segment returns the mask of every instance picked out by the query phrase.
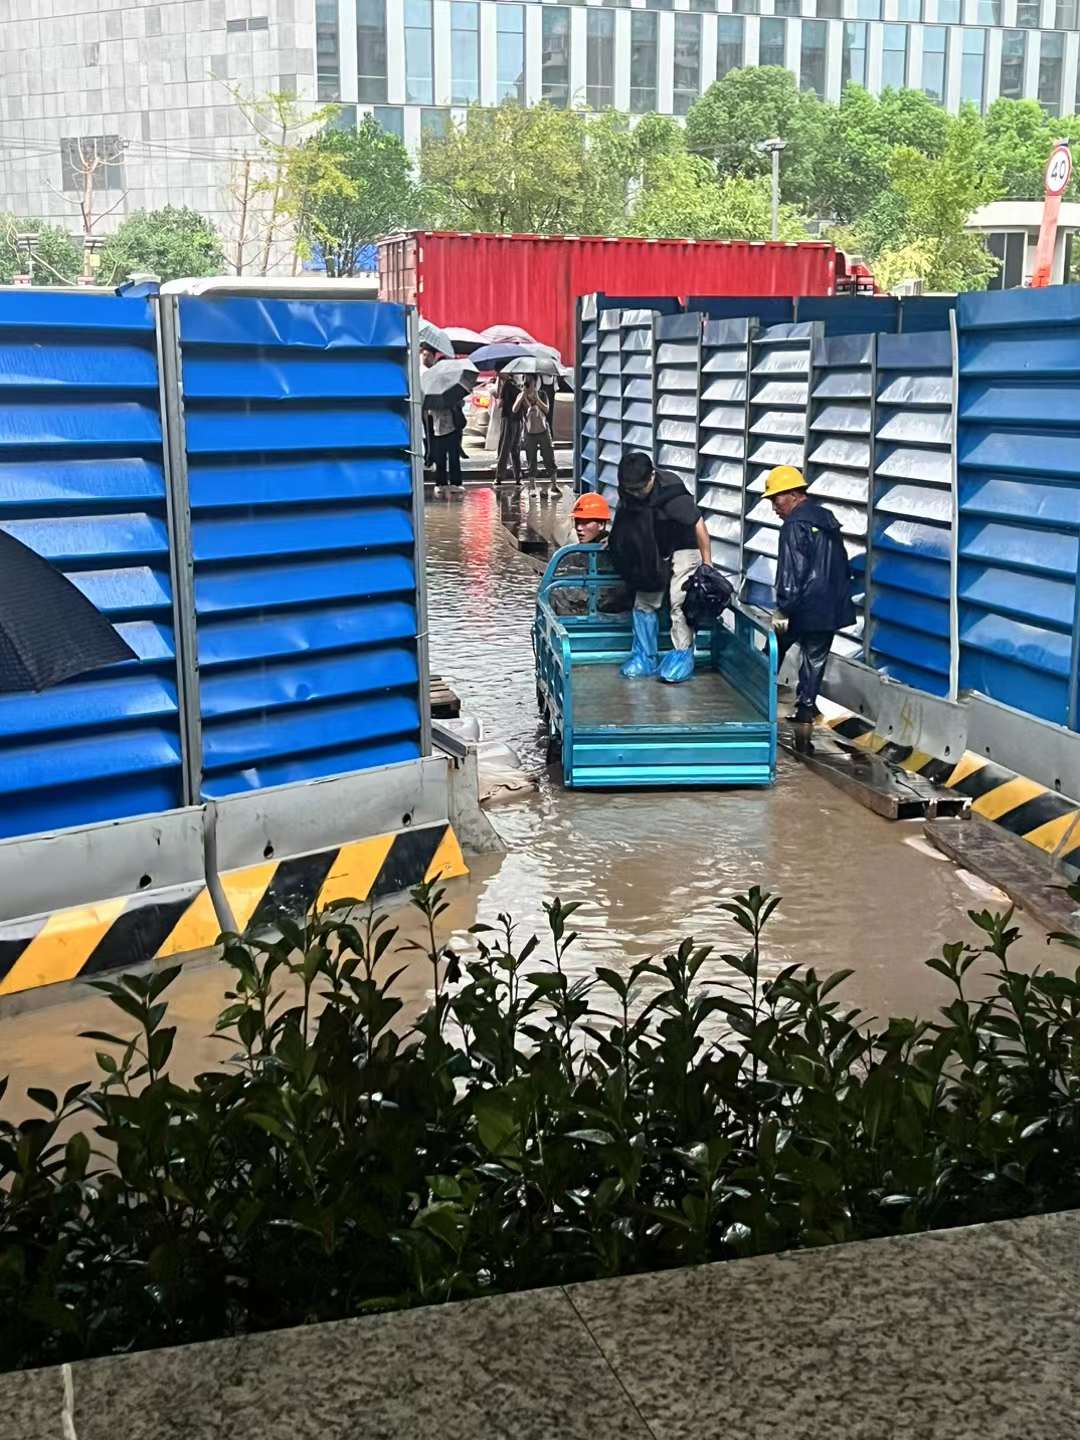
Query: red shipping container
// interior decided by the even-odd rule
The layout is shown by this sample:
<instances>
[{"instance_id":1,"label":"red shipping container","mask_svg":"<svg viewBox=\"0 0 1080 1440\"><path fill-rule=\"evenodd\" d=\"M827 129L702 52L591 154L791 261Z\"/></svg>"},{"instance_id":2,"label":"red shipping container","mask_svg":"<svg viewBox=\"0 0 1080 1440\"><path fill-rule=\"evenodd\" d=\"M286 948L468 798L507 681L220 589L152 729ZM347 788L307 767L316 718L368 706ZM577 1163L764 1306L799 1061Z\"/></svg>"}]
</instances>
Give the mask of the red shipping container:
<instances>
[{"instance_id":1,"label":"red shipping container","mask_svg":"<svg viewBox=\"0 0 1080 1440\"><path fill-rule=\"evenodd\" d=\"M438 325L457 325L479 330L496 323L520 324L539 342L557 347L568 362L573 358L575 305L579 296L599 291L614 296L832 296L836 291L837 251L829 244L814 242L792 244L765 242L619 239L415 232L390 237L379 244L380 299L417 305L424 318Z\"/></svg>"}]
</instances>

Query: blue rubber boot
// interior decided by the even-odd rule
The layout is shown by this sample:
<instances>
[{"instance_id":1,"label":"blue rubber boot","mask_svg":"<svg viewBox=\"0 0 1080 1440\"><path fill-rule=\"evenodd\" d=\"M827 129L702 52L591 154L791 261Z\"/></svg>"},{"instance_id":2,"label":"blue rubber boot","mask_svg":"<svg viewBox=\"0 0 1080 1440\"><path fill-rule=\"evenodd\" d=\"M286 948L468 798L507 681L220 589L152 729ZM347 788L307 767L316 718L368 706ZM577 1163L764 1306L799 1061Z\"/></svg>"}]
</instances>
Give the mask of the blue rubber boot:
<instances>
[{"instance_id":1,"label":"blue rubber boot","mask_svg":"<svg viewBox=\"0 0 1080 1440\"><path fill-rule=\"evenodd\" d=\"M680 650L676 649L669 652L664 658L659 668L659 678L668 683L675 684L684 682L693 677L695 665L694 649Z\"/></svg>"},{"instance_id":2,"label":"blue rubber boot","mask_svg":"<svg viewBox=\"0 0 1080 1440\"><path fill-rule=\"evenodd\" d=\"M656 676L658 669L659 616L658 611L642 611L634 609L632 613L633 642L631 657L619 668L623 678L639 678Z\"/></svg>"}]
</instances>

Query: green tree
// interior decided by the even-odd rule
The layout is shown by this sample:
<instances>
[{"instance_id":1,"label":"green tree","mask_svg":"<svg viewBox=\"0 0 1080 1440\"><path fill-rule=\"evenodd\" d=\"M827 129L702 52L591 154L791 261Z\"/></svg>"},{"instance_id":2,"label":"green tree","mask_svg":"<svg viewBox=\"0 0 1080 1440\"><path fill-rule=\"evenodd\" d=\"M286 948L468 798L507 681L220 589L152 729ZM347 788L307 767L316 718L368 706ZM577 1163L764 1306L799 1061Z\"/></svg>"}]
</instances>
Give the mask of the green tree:
<instances>
[{"instance_id":1,"label":"green tree","mask_svg":"<svg viewBox=\"0 0 1080 1440\"><path fill-rule=\"evenodd\" d=\"M366 117L355 130L326 130L305 142L291 171L290 183L297 191L298 226L303 241L322 250L330 276L347 277L355 273L360 248L381 236L416 223L420 201L408 153L399 139L385 131L372 117ZM343 183L333 183L335 174Z\"/></svg>"},{"instance_id":2,"label":"green tree","mask_svg":"<svg viewBox=\"0 0 1080 1440\"><path fill-rule=\"evenodd\" d=\"M699 155L682 153L660 155L648 166L640 196L631 218L631 229L642 236L676 238L766 240L771 235L771 185L766 177L728 176L718 181L711 163ZM780 239L789 240L806 239L806 225L794 206L781 205L779 219Z\"/></svg>"},{"instance_id":3,"label":"green tree","mask_svg":"<svg viewBox=\"0 0 1080 1440\"><path fill-rule=\"evenodd\" d=\"M717 176L761 176L768 173L771 159L758 148L763 140L777 136L787 141L781 164L781 192L784 199L799 206L812 202L819 187L814 176L825 136L828 107L811 92L801 92L789 70L777 67L761 67L731 71L714 84L691 108L686 121L686 143L689 151L713 161Z\"/></svg>"},{"instance_id":4,"label":"green tree","mask_svg":"<svg viewBox=\"0 0 1080 1440\"><path fill-rule=\"evenodd\" d=\"M839 105L824 107L824 124L814 170L814 189L809 201L817 212L844 225L862 218L889 184L889 162L894 149L905 146L928 156L940 155L947 144L950 116L921 91L888 90L878 99L857 85L846 86Z\"/></svg>"},{"instance_id":5,"label":"green tree","mask_svg":"<svg viewBox=\"0 0 1080 1440\"><path fill-rule=\"evenodd\" d=\"M950 124L948 141L941 156L929 157L908 146L895 150L889 168L892 189L899 200L900 223L893 242L872 256L877 280L886 289L907 278L921 278L931 291L983 289L998 267L980 235L966 233L963 227L974 209L1002 195L1001 175L971 162L982 133L980 117L969 108Z\"/></svg>"},{"instance_id":6,"label":"green tree","mask_svg":"<svg viewBox=\"0 0 1080 1440\"><path fill-rule=\"evenodd\" d=\"M0 283L10 284L16 276L24 272L25 261L18 253L15 241L16 234L35 233L37 238L34 243L34 279L37 284L73 283L81 268L81 253L66 231L56 226L8 214L0 214Z\"/></svg>"},{"instance_id":7,"label":"green tree","mask_svg":"<svg viewBox=\"0 0 1080 1440\"><path fill-rule=\"evenodd\" d=\"M983 125L982 142L972 161L1001 174L1003 196L1013 199L1041 200L1044 192L1044 170L1055 141L1062 137L1080 141L1080 117L1053 118L1046 115L1037 101L1000 99L990 106ZM1070 199L1080 194L1079 178L1075 175L1066 194Z\"/></svg>"},{"instance_id":8,"label":"green tree","mask_svg":"<svg viewBox=\"0 0 1080 1440\"><path fill-rule=\"evenodd\" d=\"M195 278L221 274L227 267L218 233L209 221L190 208L168 206L156 211L138 211L129 216L108 239L103 249L98 273L103 283L112 283L136 272L152 273L164 281L180 278Z\"/></svg>"}]
</instances>

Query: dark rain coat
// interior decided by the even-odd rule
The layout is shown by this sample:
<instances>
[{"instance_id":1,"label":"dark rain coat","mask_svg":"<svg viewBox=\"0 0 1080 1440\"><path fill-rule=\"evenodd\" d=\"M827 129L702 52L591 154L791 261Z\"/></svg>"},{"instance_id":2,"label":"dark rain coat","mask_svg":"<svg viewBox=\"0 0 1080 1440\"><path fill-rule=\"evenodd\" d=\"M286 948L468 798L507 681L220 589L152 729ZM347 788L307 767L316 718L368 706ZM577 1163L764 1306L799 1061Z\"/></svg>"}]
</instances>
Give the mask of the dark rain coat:
<instances>
[{"instance_id":1,"label":"dark rain coat","mask_svg":"<svg viewBox=\"0 0 1080 1440\"><path fill-rule=\"evenodd\" d=\"M856 613L850 597L851 577L839 523L831 511L809 498L796 508L785 520L780 531L776 583L776 605L796 633L835 632L855 622Z\"/></svg>"}]
</instances>

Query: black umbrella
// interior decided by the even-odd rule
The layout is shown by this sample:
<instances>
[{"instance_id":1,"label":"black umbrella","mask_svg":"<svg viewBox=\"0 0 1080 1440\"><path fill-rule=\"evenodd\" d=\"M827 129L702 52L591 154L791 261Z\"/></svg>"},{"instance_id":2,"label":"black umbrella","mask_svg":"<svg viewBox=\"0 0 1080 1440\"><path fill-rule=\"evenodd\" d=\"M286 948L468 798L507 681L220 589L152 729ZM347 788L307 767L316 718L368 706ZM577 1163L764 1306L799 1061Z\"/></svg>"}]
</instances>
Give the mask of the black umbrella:
<instances>
[{"instance_id":1,"label":"black umbrella","mask_svg":"<svg viewBox=\"0 0 1080 1440\"><path fill-rule=\"evenodd\" d=\"M468 359L445 359L421 369L420 376L424 409L447 409L461 404L473 388L477 378L477 367Z\"/></svg>"},{"instance_id":2,"label":"black umbrella","mask_svg":"<svg viewBox=\"0 0 1080 1440\"><path fill-rule=\"evenodd\" d=\"M138 657L107 620L58 569L24 544L0 529L0 693L40 691L85 672Z\"/></svg>"}]
</instances>

